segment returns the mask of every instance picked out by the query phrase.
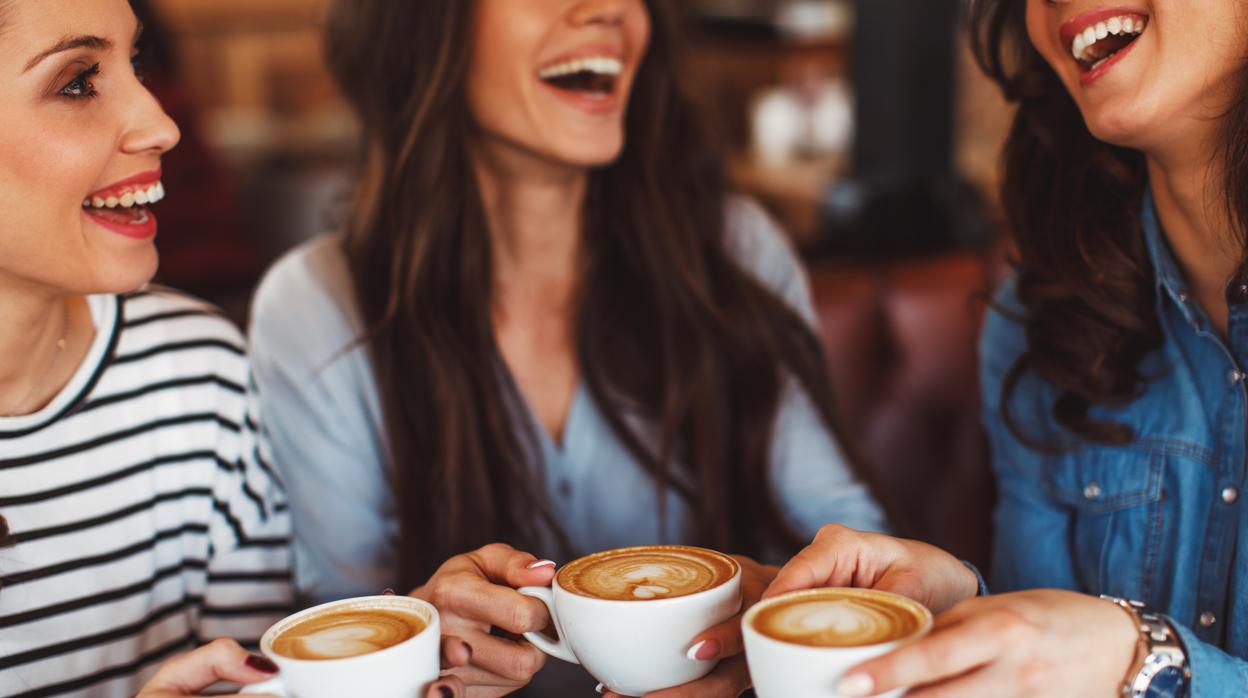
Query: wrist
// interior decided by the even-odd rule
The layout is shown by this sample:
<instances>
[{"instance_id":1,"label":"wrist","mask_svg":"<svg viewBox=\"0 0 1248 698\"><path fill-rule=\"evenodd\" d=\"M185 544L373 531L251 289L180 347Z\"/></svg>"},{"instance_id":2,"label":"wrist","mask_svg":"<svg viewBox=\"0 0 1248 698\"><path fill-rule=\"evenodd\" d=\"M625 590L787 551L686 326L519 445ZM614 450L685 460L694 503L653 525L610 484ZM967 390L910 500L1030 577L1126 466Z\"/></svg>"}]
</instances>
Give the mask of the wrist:
<instances>
[{"instance_id":1,"label":"wrist","mask_svg":"<svg viewBox=\"0 0 1248 698\"><path fill-rule=\"evenodd\" d=\"M1146 610L1143 604L1113 597L1103 596L1101 598L1116 605L1125 612L1117 617L1125 617L1131 626L1134 639L1133 653L1119 690L1120 695L1132 698L1172 698L1186 694L1186 688L1191 676L1185 647L1173 623L1165 616Z\"/></svg>"}]
</instances>

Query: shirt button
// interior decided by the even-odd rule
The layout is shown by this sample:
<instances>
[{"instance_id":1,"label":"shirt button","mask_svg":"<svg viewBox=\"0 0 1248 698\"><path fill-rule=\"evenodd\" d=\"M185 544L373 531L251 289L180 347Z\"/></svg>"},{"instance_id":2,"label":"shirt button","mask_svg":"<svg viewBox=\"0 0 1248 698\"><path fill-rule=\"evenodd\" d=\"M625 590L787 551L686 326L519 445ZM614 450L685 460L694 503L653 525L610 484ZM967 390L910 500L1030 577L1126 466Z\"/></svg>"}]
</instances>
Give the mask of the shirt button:
<instances>
[{"instance_id":1,"label":"shirt button","mask_svg":"<svg viewBox=\"0 0 1248 698\"><path fill-rule=\"evenodd\" d=\"M1237 501L1239 494L1237 487L1227 487L1222 490L1221 495L1222 501L1227 504L1232 504Z\"/></svg>"},{"instance_id":2,"label":"shirt button","mask_svg":"<svg viewBox=\"0 0 1248 698\"><path fill-rule=\"evenodd\" d=\"M1090 482L1085 487L1083 491L1084 497L1089 500L1094 500L1099 498L1102 494L1102 490L1099 484L1095 482Z\"/></svg>"},{"instance_id":3,"label":"shirt button","mask_svg":"<svg viewBox=\"0 0 1248 698\"><path fill-rule=\"evenodd\" d=\"M1216 615L1212 612L1206 612L1202 613L1199 619L1200 625L1207 628L1213 626L1217 621Z\"/></svg>"},{"instance_id":4,"label":"shirt button","mask_svg":"<svg viewBox=\"0 0 1248 698\"><path fill-rule=\"evenodd\" d=\"M1237 384L1244 380L1244 375L1241 371L1237 370L1232 370L1228 375L1229 381L1233 384Z\"/></svg>"},{"instance_id":5,"label":"shirt button","mask_svg":"<svg viewBox=\"0 0 1248 698\"><path fill-rule=\"evenodd\" d=\"M1190 297L1186 291L1180 290L1177 295L1181 303L1187 303Z\"/></svg>"}]
</instances>

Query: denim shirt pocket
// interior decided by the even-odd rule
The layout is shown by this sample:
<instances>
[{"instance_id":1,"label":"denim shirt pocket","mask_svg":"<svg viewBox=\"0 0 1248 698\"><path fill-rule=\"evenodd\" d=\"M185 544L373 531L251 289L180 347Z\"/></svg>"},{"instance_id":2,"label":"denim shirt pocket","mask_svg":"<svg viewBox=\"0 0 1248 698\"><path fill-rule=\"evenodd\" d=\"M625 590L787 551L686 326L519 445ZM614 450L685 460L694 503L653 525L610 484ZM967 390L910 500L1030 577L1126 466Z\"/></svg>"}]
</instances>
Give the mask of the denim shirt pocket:
<instances>
[{"instance_id":1,"label":"denim shirt pocket","mask_svg":"<svg viewBox=\"0 0 1248 698\"><path fill-rule=\"evenodd\" d=\"M1127 448L1095 447L1059 456L1048 470L1044 483L1047 494L1070 513L1069 547L1076 576L1085 592L1148 600L1153 590L1162 534L1164 459L1161 453Z\"/></svg>"}]
</instances>

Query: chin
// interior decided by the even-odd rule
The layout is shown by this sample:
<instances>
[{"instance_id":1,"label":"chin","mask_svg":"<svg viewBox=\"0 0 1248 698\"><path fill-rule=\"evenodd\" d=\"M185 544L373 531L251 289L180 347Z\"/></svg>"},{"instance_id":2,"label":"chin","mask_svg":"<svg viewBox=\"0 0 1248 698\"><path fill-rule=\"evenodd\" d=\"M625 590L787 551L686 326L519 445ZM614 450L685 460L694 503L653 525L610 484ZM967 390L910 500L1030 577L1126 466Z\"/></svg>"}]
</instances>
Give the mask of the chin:
<instances>
[{"instance_id":1,"label":"chin","mask_svg":"<svg viewBox=\"0 0 1248 698\"><path fill-rule=\"evenodd\" d=\"M1085 123L1090 133L1098 140L1114 146L1127 148L1138 147L1138 135L1149 132L1149 127L1130 109L1120 108L1108 109L1103 108L1083 111Z\"/></svg>"},{"instance_id":2,"label":"chin","mask_svg":"<svg viewBox=\"0 0 1248 698\"><path fill-rule=\"evenodd\" d=\"M154 246L144 252L128 255L96 273L94 288L84 291L91 294L123 294L141 289L147 285L155 275L158 267L159 258Z\"/></svg>"},{"instance_id":3,"label":"chin","mask_svg":"<svg viewBox=\"0 0 1248 698\"><path fill-rule=\"evenodd\" d=\"M620 157L623 151L623 141L619 137L611 140L595 141L583 141L577 146L572 146L561 149L557 159L581 168L595 169L609 166L615 163Z\"/></svg>"}]
</instances>

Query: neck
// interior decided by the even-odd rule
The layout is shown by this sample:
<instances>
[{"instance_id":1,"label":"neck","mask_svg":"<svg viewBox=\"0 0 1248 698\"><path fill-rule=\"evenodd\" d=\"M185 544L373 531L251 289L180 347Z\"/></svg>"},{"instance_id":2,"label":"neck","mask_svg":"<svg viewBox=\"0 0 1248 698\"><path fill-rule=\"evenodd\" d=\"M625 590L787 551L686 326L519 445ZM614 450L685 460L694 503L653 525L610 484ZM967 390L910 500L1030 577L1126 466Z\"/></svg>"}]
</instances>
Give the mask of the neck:
<instances>
[{"instance_id":1,"label":"neck","mask_svg":"<svg viewBox=\"0 0 1248 698\"><path fill-rule=\"evenodd\" d=\"M1189 155L1171 160L1150 156L1148 162L1150 181L1159 221L1194 296L1199 300L1216 327L1225 334L1228 314L1225 296L1226 285L1236 273L1243 255L1227 211L1218 168L1208 166L1213 158L1194 158Z\"/></svg>"},{"instance_id":2,"label":"neck","mask_svg":"<svg viewBox=\"0 0 1248 698\"><path fill-rule=\"evenodd\" d=\"M59 293L26 289L7 284L0 287L0 369L0 413L5 415L36 411L52 399L64 384L54 370L64 349L57 344L67 336L73 317L74 299Z\"/></svg>"},{"instance_id":3,"label":"neck","mask_svg":"<svg viewBox=\"0 0 1248 698\"><path fill-rule=\"evenodd\" d=\"M522 300L526 305L535 301L547 308L565 308L580 276L582 217L588 182L588 171L536 159L503 146L478 147L475 159L476 172L491 235L496 303L507 307Z\"/></svg>"}]
</instances>

